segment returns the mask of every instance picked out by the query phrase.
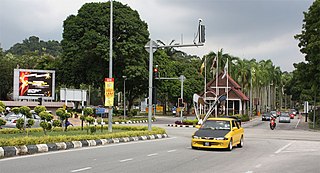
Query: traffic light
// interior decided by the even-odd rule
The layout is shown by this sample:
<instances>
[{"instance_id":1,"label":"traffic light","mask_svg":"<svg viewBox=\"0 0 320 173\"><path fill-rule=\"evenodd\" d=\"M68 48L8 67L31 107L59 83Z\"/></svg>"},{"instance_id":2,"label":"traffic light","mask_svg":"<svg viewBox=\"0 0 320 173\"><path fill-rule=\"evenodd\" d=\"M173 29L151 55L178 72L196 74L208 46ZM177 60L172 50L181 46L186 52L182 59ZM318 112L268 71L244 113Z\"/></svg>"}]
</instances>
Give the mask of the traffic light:
<instances>
[{"instance_id":1,"label":"traffic light","mask_svg":"<svg viewBox=\"0 0 320 173\"><path fill-rule=\"evenodd\" d=\"M153 72L154 76L154 78L159 78L158 72L158 68L154 68Z\"/></svg>"},{"instance_id":2,"label":"traffic light","mask_svg":"<svg viewBox=\"0 0 320 173\"><path fill-rule=\"evenodd\" d=\"M39 104L38 102L38 105L42 105L42 98L40 96L38 99Z\"/></svg>"},{"instance_id":3,"label":"traffic light","mask_svg":"<svg viewBox=\"0 0 320 173\"><path fill-rule=\"evenodd\" d=\"M199 29L200 33L199 36L199 43L205 43L205 26L200 24Z\"/></svg>"},{"instance_id":4,"label":"traffic light","mask_svg":"<svg viewBox=\"0 0 320 173\"><path fill-rule=\"evenodd\" d=\"M156 91L156 87L153 87L152 92L152 104L157 104Z\"/></svg>"},{"instance_id":5,"label":"traffic light","mask_svg":"<svg viewBox=\"0 0 320 173\"><path fill-rule=\"evenodd\" d=\"M184 107L183 100L182 98L178 98L178 107Z\"/></svg>"}]
</instances>

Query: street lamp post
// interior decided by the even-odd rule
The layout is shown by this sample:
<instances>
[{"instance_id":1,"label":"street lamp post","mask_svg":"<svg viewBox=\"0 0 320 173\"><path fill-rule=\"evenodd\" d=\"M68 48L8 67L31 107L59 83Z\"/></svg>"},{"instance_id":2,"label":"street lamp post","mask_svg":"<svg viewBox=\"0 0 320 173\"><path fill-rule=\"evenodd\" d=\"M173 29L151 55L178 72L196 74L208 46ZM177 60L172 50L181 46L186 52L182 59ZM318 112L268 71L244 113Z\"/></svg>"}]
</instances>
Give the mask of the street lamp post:
<instances>
[{"instance_id":1,"label":"street lamp post","mask_svg":"<svg viewBox=\"0 0 320 173\"><path fill-rule=\"evenodd\" d=\"M109 57L109 78L112 78L112 63L113 65L112 60L113 60L112 57L112 52L113 38L113 34L112 36L113 32L113 0L110 0L110 43L109 48L110 46ZM112 120L113 106L111 106L109 107L108 118L108 131L111 132L112 132Z\"/></svg>"},{"instance_id":2,"label":"street lamp post","mask_svg":"<svg viewBox=\"0 0 320 173\"><path fill-rule=\"evenodd\" d=\"M126 101L125 97L126 99L125 93L126 95L125 86L126 86L125 81L127 80L127 76L122 76L124 80L124 89L123 98L124 96L123 100L124 104L123 102L124 113L123 117L124 115L124 120L126 116Z\"/></svg>"}]
</instances>

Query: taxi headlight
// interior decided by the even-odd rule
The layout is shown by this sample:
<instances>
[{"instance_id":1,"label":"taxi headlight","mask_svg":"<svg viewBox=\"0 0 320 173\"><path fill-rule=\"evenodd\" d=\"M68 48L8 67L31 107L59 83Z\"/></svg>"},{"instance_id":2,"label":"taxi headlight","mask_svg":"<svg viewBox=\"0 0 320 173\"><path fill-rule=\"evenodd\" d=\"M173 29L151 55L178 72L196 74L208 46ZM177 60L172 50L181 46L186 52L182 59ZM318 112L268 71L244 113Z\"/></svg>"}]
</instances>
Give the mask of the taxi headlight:
<instances>
[{"instance_id":1,"label":"taxi headlight","mask_svg":"<svg viewBox=\"0 0 320 173\"><path fill-rule=\"evenodd\" d=\"M197 136L193 135L192 138L195 139L201 139Z\"/></svg>"},{"instance_id":2,"label":"taxi headlight","mask_svg":"<svg viewBox=\"0 0 320 173\"><path fill-rule=\"evenodd\" d=\"M222 137L217 137L219 138L215 138L215 140L228 140L228 138Z\"/></svg>"}]
</instances>

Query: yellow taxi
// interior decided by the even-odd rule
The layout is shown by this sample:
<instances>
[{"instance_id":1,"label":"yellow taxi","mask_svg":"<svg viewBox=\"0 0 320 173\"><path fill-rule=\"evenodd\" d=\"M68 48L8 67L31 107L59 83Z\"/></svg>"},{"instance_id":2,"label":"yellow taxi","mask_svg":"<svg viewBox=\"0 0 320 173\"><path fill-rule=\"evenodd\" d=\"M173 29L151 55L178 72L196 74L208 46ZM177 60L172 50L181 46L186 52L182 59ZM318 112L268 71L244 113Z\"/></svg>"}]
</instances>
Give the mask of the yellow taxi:
<instances>
[{"instance_id":1,"label":"yellow taxi","mask_svg":"<svg viewBox=\"0 0 320 173\"><path fill-rule=\"evenodd\" d=\"M192 138L191 145L193 149L204 148L221 148L226 149L230 151L232 150L234 146L241 147L243 147L244 143L244 129L240 126L239 121L233 118L210 118L206 120L192 136Z\"/></svg>"}]
</instances>

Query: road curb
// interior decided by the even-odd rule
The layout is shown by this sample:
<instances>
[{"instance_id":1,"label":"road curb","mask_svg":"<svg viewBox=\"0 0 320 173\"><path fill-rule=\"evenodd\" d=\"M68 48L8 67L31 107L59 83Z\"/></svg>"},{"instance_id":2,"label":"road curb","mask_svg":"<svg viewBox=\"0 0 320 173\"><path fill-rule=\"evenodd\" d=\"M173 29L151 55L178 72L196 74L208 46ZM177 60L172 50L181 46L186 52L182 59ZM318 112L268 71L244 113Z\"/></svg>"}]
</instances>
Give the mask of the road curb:
<instances>
[{"instance_id":1,"label":"road curb","mask_svg":"<svg viewBox=\"0 0 320 173\"><path fill-rule=\"evenodd\" d=\"M126 122L115 122L112 124L131 124L142 123L146 123L149 121L147 120L133 121L130 120ZM153 120L150 122L155 122Z\"/></svg>"},{"instance_id":2,"label":"road curb","mask_svg":"<svg viewBox=\"0 0 320 173\"><path fill-rule=\"evenodd\" d=\"M182 127L187 128L185 127L190 128L194 128L197 126L193 125L182 125L172 124L168 124L169 127Z\"/></svg>"},{"instance_id":3,"label":"road curb","mask_svg":"<svg viewBox=\"0 0 320 173\"><path fill-rule=\"evenodd\" d=\"M109 144L120 143L136 141L145 140L150 140L157 139L166 138L169 136L166 134L156 134L154 135L141 136L133 137L129 137L117 138L107 139L87 140L77 141L67 142L63 142L47 144L26 145L14 147L12 146L8 146L0 147L0 158L11 157L22 155L26 155L40 153L48 152L53 151L66 150L74 148L78 148L94 146L106 145Z\"/></svg>"}]
</instances>

